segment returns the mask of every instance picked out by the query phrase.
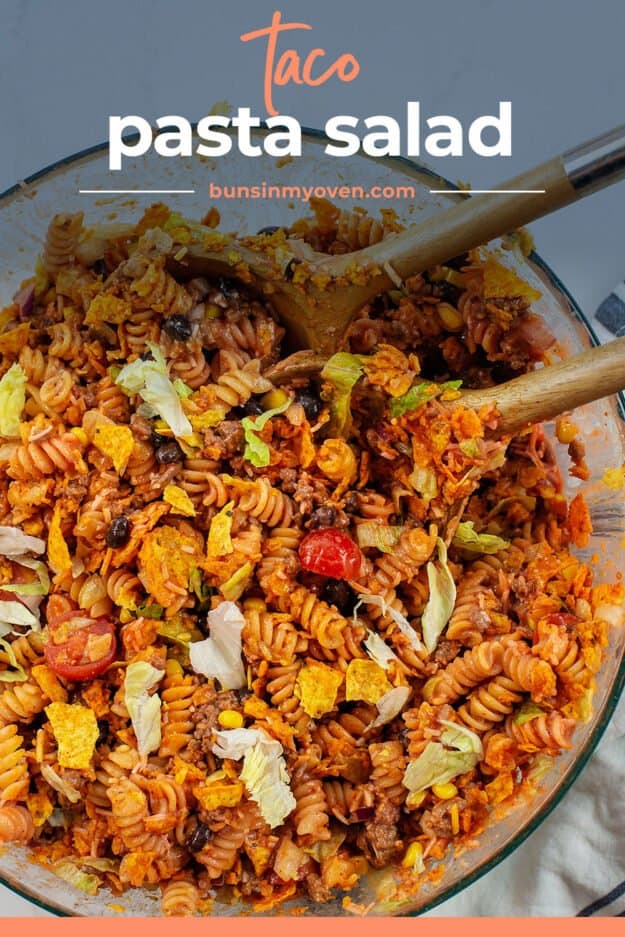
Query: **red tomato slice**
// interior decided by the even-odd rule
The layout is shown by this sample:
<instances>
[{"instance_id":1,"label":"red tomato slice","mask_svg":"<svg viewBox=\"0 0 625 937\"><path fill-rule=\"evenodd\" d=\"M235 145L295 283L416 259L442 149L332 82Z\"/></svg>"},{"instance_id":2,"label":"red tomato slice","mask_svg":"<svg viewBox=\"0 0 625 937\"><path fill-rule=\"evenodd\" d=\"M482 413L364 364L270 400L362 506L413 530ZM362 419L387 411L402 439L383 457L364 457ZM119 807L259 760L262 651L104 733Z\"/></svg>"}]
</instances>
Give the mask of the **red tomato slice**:
<instances>
[{"instance_id":1,"label":"red tomato slice","mask_svg":"<svg viewBox=\"0 0 625 937\"><path fill-rule=\"evenodd\" d=\"M357 576L361 568L362 556L360 549L354 541L342 531L335 528L323 528L309 533L302 541L298 551L301 564L304 569L330 578L351 580Z\"/></svg>"},{"instance_id":2,"label":"red tomato slice","mask_svg":"<svg viewBox=\"0 0 625 937\"><path fill-rule=\"evenodd\" d=\"M72 681L84 681L92 679L104 671L114 659L117 649L117 643L114 625L105 618L92 619L85 615L81 609L59 615L49 626L50 639L44 650L46 662L58 675Z\"/></svg>"}]
</instances>

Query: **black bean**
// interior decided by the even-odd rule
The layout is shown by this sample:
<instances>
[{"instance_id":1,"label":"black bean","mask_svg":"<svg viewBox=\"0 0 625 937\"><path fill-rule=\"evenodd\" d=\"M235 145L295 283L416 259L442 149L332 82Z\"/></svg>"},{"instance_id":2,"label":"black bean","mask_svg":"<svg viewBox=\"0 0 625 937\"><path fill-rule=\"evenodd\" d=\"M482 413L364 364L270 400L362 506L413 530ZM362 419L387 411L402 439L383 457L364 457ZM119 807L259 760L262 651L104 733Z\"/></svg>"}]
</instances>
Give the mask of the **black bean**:
<instances>
[{"instance_id":1,"label":"black bean","mask_svg":"<svg viewBox=\"0 0 625 937\"><path fill-rule=\"evenodd\" d=\"M245 416L257 416L264 412L264 410L258 398L254 397L250 397L240 408L243 412Z\"/></svg>"},{"instance_id":2,"label":"black bean","mask_svg":"<svg viewBox=\"0 0 625 937\"><path fill-rule=\"evenodd\" d=\"M104 744L108 739L109 734L110 730L110 725L108 721L104 719L101 719L97 722L99 733L98 737L96 741L96 745Z\"/></svg>"},{"instance_id":3,"label":"black bean","mask_svg":"<svg viewBox=\"0 0 625 937\"><path fill-rule=\"evenodd\" d=\"M150 442L152 446L156 449L165 444L171 441L171 437L169 437L152 430L150 438Z\"/></svg>"},{"instance_id":4,"label":"black bean","mask_svg":"<svg viewBox=\"0 0 625 937\"><path fill-rule=\"evenodd\" d=\"M230 297L238 296L239 290L237 281L231 278L222 277L218 279L218 288L225 298Z\"/></svg>"},{"instance_id":5,"label":"black bean","mask_svg":"<svg viewBox=\"0 0 625 937\"><path fill-rule=\"evenodd\" d=\"M301 262L295 258L292 258L287 265L284 271L284 278L287 280L292 280L294 276L296 267Z\"/></svg>"},{"instance_id":6,"label":"black bean","mask_svg":"<svg viewBox=\"0 0 625 937\"><path fill-rule=\"evenodd\" d=\"M186 341L191 337L192 331L191 325L187 316L180 314L175 314L165 319L163 324L163 328L166 334L172 339L178 341Z\"/></svg>"},{"instance_id":7,"label":"black bean","mask_svg":"<svg viewBox=\"0 0 625 937\"><path fill-rule=\"evenodd\" d=\"M170 440L170 441L160 446L155 453L157 462L162 465L172 464L183 459L183 454L177 442Z\"/></svg>"},{"instance_id":8,"label":"black bean","mask_svg":"<svg viewBox=\"0 0 625 937\"><path fill-rule=\"evenodd\" d=\"M101 276L105 279L108 275L108 268L106 263L103 258L98 258L92 266L92 270L97 276Z\"/></svg>"},{"instance_id":9,"label":"black bean","mask_svg":"<svg viewBox=\"0 0 625 937\"><path fill-rule=\"evenodd\" d=\"M322 404L320 398L314 393L309 390L299 390L296 395L296 400L303 408L306 416L309 422L314 422L318 418L322 408Z\"/></svg>"},{"instance_id":10,"label":"black bean","mask_svg":"<svg viewBox=\"0 0 625 937\"><path fill-rule=\"evenodd\" d=\"M469 253L464 253L454 257L447 261L445 265L454 269L459 270L463 267L467 265L469 261Z\"/></svg>"},{"instance_id":11,"label":"black bean","mask_svg":"<svg viewBox=\"0 0 625 937\"><path fill-rule=\"evenodd\" d=\"M310 523L310 528L325 528L335 526L337 511L332 505L322 505L314 511L311 516Z\"/></svg>"},{"instance_id":12,"label":"black bean","mask_svg":"<svg viewBox=\"0 0 625 937\"><path fill-rule=\"evenodd\" d=\"M111 523L108 529L105 537L107 546L111 548L118 548L122 546L128 541L130 534L130 524L128 518L122 515L114 519Z\"/></svg>"},{"instance_id":13,"label":"black bean","mask_svg":"<svg viewBox=\"0 0 625 937\"><path fill-rule=\"evenodd\" d=\"M209 828L202 823L201 822L191 834L186 841L186 848L192 853L200 852L210 841L212 837L212 834Z\"/></svg>"},{"instance_id":14,"label":"black bean","mask_svg":"<svg viewBox=\"0 0 625 937\"><path fill-rule=\"evenodd\" d=\"M258 235L267 234L273 234L281 230L280 226L271 225L260 228L257 233Z\"/></svg>"},{"instance_id":15,"label":"black bean","mask_svg":"<svg viewBox=\"0 0 625 937\"><path fill-rule=\"evenodd\" d=\"M321 597L327 603L336 607L341 614L347 615L352 613L356 602L356 597L354 592L345 581L330 579L327 583Z\"/></svg>"},{"instance_id":16,"label":"black bean","mask_svg":"<svg viewBox=\"0 0 625 937\"><path fill-rule=\"evenodd\" d=\"M455 306L457 303L462 293L461 289L453 284L445 280L435 282L434 290L434 294L442 301Z\"/></svg>"},{"instance_id":17,"label":"black bean","mask_svg":"<svg viewBox=\"0 0 625 937\"><path fill-rule=\"evenodd\" d=\"M358 496L356 492L351 491L347 494L343 508L344 511L349 514L353 514L358 513L360 506Z\"/></svg>"}]
</instances>

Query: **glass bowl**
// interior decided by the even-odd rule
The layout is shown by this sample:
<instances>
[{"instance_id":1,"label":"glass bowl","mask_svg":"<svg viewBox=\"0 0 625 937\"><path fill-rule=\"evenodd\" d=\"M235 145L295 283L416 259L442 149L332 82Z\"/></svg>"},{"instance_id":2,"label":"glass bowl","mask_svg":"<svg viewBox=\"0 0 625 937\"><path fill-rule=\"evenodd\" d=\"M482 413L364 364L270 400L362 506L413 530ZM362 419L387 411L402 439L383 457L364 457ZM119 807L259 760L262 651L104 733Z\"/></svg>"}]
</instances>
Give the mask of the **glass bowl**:
<instances>
[{"instance_id":1,"label":"glass bowl","mask_svg":"<svg viewBox=\"0 0 625 937\"><path fill-rule=\"evenodd\" d=\"M10 302L22 279L30 277L50 220L57 211L85 211L86 222L134 221L151 202L162 200L189 217L202 218L210 206L209 184L261 186L263 182L288 186L381 186L414 185L415 197L367 201L367 207L373 215L380 208L393 208L404 223L420 222L445 205L448 198L429 191L449 187L449 183L426 168L405 159L329 158L322 153L326 138L314 131L305 131L303 156L286 162L265 155L252 159L234 152L222 159L186 158L166 159L151 153L126 163L122 173L109 174L107 149L102 145L68 158L44 170L0 196L0 307ZM625 630L612 630L602 671L598 676L594 716L574 732L573 749L560 756L539 782L535 796L519 802L492 820L475 847L446 860L444 870L437 880L415 880L414 891L396 898L389 872L367 876L350 895L352 901L368 907L371 915L410 915L422 913L461 891L507 856L532 833L564 796L595 748L618 701L625 679ZM594 563L598 581L608 580L625 570L621 541L625 534L625 505L621 493L609 490L600 482L606 468L622 465L625 458L625 438L621 402L614 397L579 409L574 417L588 446L591 478L584 486L594 525L594 534L583 556ZM30 859L27 848L10 846L0 856L0 878L9 888L55 914L101 916L156 916L161 914L159 889L132 890L117 898L103 888L94 898L76 890ZM518 272L541 290L543 296L534 308L545 316L557 338L560 353L568 356L597 343L590 327L561 282L535 253L528 260L513 259ZM307 213L308 205L296 199L212 200L221 213L221 230L253 233L263 226L286 224ZM300 899L281 906L279 911L322 916L346 914L340 898L320 906ZM79 189L195 189L194 195L80 195ZM250 912L250 906L215 902L213 914L226 917ZM579 484L564 471L565 491L570 498ZM342 208L364 203L362 198L339 200Z\"/></svg>"}]
</instances>

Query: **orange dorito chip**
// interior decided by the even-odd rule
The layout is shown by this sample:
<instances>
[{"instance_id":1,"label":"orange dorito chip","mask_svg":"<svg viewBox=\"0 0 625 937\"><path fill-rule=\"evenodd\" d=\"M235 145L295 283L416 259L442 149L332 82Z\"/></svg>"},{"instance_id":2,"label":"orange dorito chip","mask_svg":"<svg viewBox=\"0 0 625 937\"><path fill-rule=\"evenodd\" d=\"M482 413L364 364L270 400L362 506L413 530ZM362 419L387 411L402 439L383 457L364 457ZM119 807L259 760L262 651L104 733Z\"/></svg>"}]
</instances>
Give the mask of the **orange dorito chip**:
<instances>
[{"instance_id":1,"label":"orange dorito chip","mask_svg":"<svg viewBox=\"0 0 625 937\"><path fill-rule=\"evenodd\" d=\"M30 327L30 323L23 323L18 326L0 335L0 352L17 354L27 342Z\"/></svg>"},{"instance_id":2,"label":"orange dorito chip","mask_svg":"<svg viewBox=\"0 0 625 937\"><path fill-rule=\"evenodd\" d=\"M343 681L343 674L322 663L311 662L299 670L295 686L295 695L299 698L306 713L313 718L318 718L331 711L334 707L339 686Z\"/></svg>"},{"instance_id":3,"label":"orange dorito chip","mask_svg":"<svg viewBox=\"0 0 625 937\"><path fill-rule=\"evenodd\" d=\"M220 557L234 552L231 536L232 521L234 501L230 501L212 518L207 541L207 557Z\"/></svg>"},{"instance_id":4,"label":"orange dorito chip","mask_svg":"<svg viewBox=\"0 0 625 937\"><path fill-rule=\"evenodd\" d=\"M95 297L90 304L85 317L85 324L89 325L104 322L115 324L120 324L128 320L132 313L132 304L126 300L110 295L101 294Z\"/></svg>"},{"instance_id":5,"label":"orange dorito chip","mask_svg":"<svg viewBox=\"0 0 625 937\"><path fill-rule=\"evenodd\" d=\"M522 297L529 304L538 300L543 295L517 275L515 271L505 265L489 254L483 267L484 285L484 298L489 299L498 299L514 297Z\"/></svg>"},{"instance_id":6,"label":"orange dorito chip","mask_svg":"<svg viewBox=\"0 0 625 937\"><path fill-rule=\"evenodd\" d=\"M352 659L349 664L346 674L346 701L360 700L374 704L385 694L392 689L384 671L378 664L371 660Z\"/></svg>"},{"instance_id":7,"label":"orange dorito chip","mask_svg":"<svg viewBox=\"0 0 625 937\"><path fill-rule=\"evenodd\" d=\"M93 434L93 443L100 451L111 459L118 474L123 474L134 446L134 439L131 429L127 426L99 423L95 427Z\"/></svg>"},{"instance_id":8,"label":"orange dorito chip","mask_svg":"<svg viewBox=\"0 0 625 937\"><path fill-rule=\"evenodd\" d=\"M49 529L47 548L48 561L54 572L59 573L65 572L70 570L72 566L72 562L70 554L61 529L61 503L57 502L55 506Z\"/></svg>"},{"instance_id":9,"label":"orange dorito chip","mask_svg":"<svg viewBox=\"0 0 625 937\"><path fill-rule=\"evenodd\" d=\"M51 725L58 747L58 762L60 766L80 770L85 770L89 768L97 740L99 736L99 730L95 714L92 710L79 704L69 704L62 702L54 702L46 707L45 711Z\"/></svg>"},{"instance_id":10,"label":"orange dorito chip","mask_svg":"<svg viewBox=\"0 0 625 937\"><path fill-rule=\"evenodd\" d=\"M201 558L198 549L198 543L196 539L171 527L160 527L149 532L145 537L139 553L139 575L146 589L157 602L166 608L188 590L188 582L191 569L199 564Z\"/></svg>"},{"instance_id":11,"label":"orange dorito chip","mask_svg":"<svg viewBox=\"0 0 625 937\"><path fill-rule=\"evenodd\" d=\"M237 805L241 800L243 793L243 784L239 781L230 781L226 779L214 781L206 784L199 784L193 787L193 792L199 803L202 808L207 811L215 810L220 807L232 807Z\"/></svg>"},{"instance_id":12,"label":"orange dorito chip","mask_svg":"<svg viewBox=\"0 0 625 937\"><path fill-rule=\"evenodd\" d=\"M196 512L192 502L188 494L181 488L172 484L168 484L163 491L163 500L173 508L173 513L180 514L186 516L195 516Z\"/></svg>"},{"instance_id":13,"label":"orange dorito chip","mask_svg":"<svg viewBox=\"0 0 625 937\"><path fill-rule=\"evenodd\" d=\"M54 702L66 702L68 697L67 690L63 687L55 673L45 664L40 664L32 667L31 673L36 682L49 699Z\"/></svg>"},{"instance_id":14,"label":"orange dorito chip","mask_svg":"<svg viewBox=\"0 0 625 937\"><path fill-rule=\"evenodd\" d=\"M153 502L133 513L130 518L131 526L130 538L124 547L109 551L112 553L111 564L114 568L126 565L134 559L148 532L154 528L161 517L169 512L170 506L162 502Z\"/></svg>"}]
</instances>

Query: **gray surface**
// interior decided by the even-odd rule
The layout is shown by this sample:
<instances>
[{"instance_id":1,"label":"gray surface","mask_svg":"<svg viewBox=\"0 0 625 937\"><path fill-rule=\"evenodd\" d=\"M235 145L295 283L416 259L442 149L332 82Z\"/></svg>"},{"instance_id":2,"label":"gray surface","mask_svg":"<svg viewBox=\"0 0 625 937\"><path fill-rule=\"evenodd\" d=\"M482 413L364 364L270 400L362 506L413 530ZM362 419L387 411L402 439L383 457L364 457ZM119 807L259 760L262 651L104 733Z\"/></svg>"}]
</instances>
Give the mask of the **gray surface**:
<instances>
[{"instance_id":1,"label":"gray surface","mask_svg":"<svg viewBox=\"0 0 625 937\"><path fill-rule=\"evenodd\" d=\"M321 126L330 114L391 114L401 119L405 100L420 100L428 114L451 113L468 122L507 98L513 102L513 157L503 160L470 159L437 161L437 167L454 179L470 180L475 187L488 187L623 120L625 4L618 0L596 0L591 4L559 0L439 0L431 4L392 0L381 3L318 0L314 3L282 2L283 18L313 22L314 31L297 40L298 48L325 47L330 54L351 51L361 60L361 76L350 86L332 82L320 89L280 88L275 96L283 112L295 115L303 125ZM0 113L4 122L0 155L0 190L62 156L105 139L109 113L137 113L151 119L170 113L200 118L218 99L251 106L254 112L263 115L261 79L263 48L258 41L243 47L238 34L267 24L277 4L259 0L226 4L197 0L108 0L104 2L65 0L45 4L31 0L2 0L0 7ZM616 187L533 226L538 248L589 315L625 272L623 237L625 185ZM35 909L0 886L0 913L7 915L35 914ZM464 913L476 912L465 902ZM503 897L500 914L507 913Z\"/></svg>"}]
</instances>

